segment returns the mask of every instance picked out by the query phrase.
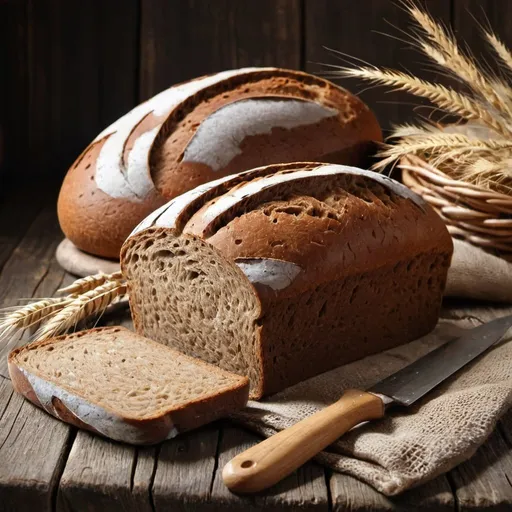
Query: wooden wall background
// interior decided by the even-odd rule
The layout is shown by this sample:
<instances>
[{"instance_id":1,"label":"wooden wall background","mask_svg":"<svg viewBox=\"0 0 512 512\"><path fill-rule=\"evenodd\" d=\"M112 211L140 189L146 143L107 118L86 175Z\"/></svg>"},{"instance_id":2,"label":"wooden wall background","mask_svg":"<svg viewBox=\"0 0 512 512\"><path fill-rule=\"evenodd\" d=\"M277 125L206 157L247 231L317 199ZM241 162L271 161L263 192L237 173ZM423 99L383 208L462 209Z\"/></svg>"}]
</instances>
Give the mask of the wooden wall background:
<instances>
[{"instance_id":1,"label":"wooden wall background","mask_svg":"<svg viewBox=\"0 0 512 512\"><path fill-rule=\"evenodd\" d=\"M405 43L378 33L385 32L404 37L391 24L406 32L409 23L406 14L392 0L1 0L0 6L0 123L4 136L3 188L17 178L41 181L60 180L77 155L100 130L139 102L175 83L200 75L234 67L272 65L317 72L326 70L320 63L336 64L341 62L323 47L329 47L379 65L399 67L428 77L431 72L423 59ZM468 42L477 55L485 54L475 19L484 23L488 20L505 42L512 44L512 0L424 0L428 9ZM383 89L362 90L360 95L376 112L384 128L411 115L410 97L384 93ZM365 88L360 84L346 80L338 82L356 93Z\"/></svg>"}]
</instances>

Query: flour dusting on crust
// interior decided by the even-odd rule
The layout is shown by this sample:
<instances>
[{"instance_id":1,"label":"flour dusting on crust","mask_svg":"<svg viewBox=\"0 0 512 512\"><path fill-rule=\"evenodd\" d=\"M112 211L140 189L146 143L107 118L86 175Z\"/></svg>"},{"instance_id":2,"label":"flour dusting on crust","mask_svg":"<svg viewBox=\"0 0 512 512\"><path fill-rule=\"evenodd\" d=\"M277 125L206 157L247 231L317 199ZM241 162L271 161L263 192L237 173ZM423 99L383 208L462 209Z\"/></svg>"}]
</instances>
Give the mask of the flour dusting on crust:
<instances>
[{"instance_id":1,"label":"flour dusting on crust","mask_svg":"<svg viewBox=\"0 0 512 512\"><path fill-rule=\"evenodd\" d=\"M95 178L98 188L111 197L136 202L142 201L154 186L151 180L148 159L152 145L165 119L177 105L203 89L235 76L247 73L271 70L275 68L243 68L222 72L169 88L136 107L100 133L94 141L101 140L108 136L101 150L97 160ZM151 130L138 137L145 137L142 143L136 141L125 163L123 156L127 140L135 128L150 113L158 117L162 117L161 123ZM134 156L130 154L135 151Z\"/></svg>"},{"instance_id":2,"label":"flour dusting on crust","mask_svg":"<svg viewBox=\"0 0 512 512\"><path fill-rule=\"evenodd\" d=\"M238 155L242 153L240 146L246 137L271 133L272 129L279 128L292 129L299 126L312 125L324 119L338 115L338 110L307 100L266 97L268 98L246 99L237 101L222 107L213 113L204 120L185 149L183 161L206 164L214 171L222 170Z\"/></svg>"},{"instance_id":3,"label":"flour dusting on crust","mask_svg":"<svg viewBox=\"0 0 512 512\"><path fill-rule=\"evenodd\" d=\"M300 266L292 262L277 259L265 258L236 258L235 263L242 271L251 283L267 286L276 291L284 289L290 285L302 270Z\"/></svg>"}]
</instances>

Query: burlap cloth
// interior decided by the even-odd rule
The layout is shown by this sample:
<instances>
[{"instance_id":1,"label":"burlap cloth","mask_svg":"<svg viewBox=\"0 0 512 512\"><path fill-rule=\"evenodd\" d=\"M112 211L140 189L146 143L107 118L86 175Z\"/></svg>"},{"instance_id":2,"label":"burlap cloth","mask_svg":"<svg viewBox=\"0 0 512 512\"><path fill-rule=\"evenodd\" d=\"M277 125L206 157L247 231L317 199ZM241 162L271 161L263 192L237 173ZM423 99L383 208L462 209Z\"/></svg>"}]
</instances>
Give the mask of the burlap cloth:
<instances>
[{"instance_id":1,"label":"burlap cloth","mask_svg":"<svg viewBox=\"0 0 512 512\"><path fill-rule=\"evenodd\" d=\"M509 337L449 380L417 404L407 409L393 409L384 419L364 424L354 429L316 457L319 462L337 471L355 476L371 485L384 494L394 495L433 478L449 470L470 457L489 435L500 417L512 403L512 343L507 343ZM361 360L315 377L259 402L250 402L247 408L232 416L235 420L267 437L338 400L343 389L354 388L365 389L447 341L460 335L466 329L479 325L476 320L463 319L459 320L441 320L431 334L406 345ZM512 265L461 242L457 242L450 278L449 293L493 300L512 301Z\"/></svg>"}]
</instances>

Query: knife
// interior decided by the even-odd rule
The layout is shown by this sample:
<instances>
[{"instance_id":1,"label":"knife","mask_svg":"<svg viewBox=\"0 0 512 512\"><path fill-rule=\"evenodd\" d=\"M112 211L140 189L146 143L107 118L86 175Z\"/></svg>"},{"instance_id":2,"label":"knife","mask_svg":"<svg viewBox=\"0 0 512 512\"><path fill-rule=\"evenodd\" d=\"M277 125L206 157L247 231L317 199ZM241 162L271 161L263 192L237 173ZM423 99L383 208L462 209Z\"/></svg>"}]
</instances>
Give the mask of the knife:
<instances>
[{"instance_id":1,"label":"knife","mask_svg":"<svg viewBox=\"0 0 512 512\"><path fill-rule=\"evenodd\" d=\"M394 406L409 406L415 402L497 342L502 339L512 325L512 314L492 321L467 331L464 335L441 346L365 391L351 389L344 392L342 397L335 403L241 453L226 464L223 470L223 481L232 492L245 493L257 492L274 485L328 446L353 427L362 422L382 418L387 410Z\"/></svg>"}]
</instances>

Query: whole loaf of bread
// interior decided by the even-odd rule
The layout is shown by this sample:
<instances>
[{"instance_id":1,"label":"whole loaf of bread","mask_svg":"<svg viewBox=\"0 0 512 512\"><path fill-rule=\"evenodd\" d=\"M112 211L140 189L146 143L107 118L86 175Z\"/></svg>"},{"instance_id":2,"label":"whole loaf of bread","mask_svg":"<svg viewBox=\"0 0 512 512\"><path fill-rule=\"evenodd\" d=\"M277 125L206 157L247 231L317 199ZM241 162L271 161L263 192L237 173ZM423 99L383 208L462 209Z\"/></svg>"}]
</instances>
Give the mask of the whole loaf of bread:
<instances>
[{"instance_id":1,"label":"whole loaf of bread","mask_svg":"<svg viewBox=\"0 0 512 512\"><path fill-rule=\"evenodd\" d=\"M375 352L381 351L424 335L436 325L452 249L452 241L442 220L421 198L402 185L382 175L347 166L313 163L291 163L262 167L208 183L179 196L151 214L132 233L121 250L121 267L128 280L131 311L137 332L250 379L252 397L275 392L304 379Z\"/></svg>"},{"instance_id":2,"label":"whole loaf of bread","mask_svg":"<svg viewBox=\"0 0 512 512\"><path fill-rule=\"evenodd\" d=\"M305 73L275 68L246 68L223 72L193 80L170 88L138 106L99 134L74 163L64 180L58 202L59 221L66 236L80 249L103 257L118 258L121 245L136 224L156 208L170 199L206 182L256 166L282 162L309 160L361 165L368 152L369 141L380 141L383 135L372 112L355 96L329 82Z\"/></svg>"}]
</instances>

